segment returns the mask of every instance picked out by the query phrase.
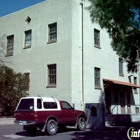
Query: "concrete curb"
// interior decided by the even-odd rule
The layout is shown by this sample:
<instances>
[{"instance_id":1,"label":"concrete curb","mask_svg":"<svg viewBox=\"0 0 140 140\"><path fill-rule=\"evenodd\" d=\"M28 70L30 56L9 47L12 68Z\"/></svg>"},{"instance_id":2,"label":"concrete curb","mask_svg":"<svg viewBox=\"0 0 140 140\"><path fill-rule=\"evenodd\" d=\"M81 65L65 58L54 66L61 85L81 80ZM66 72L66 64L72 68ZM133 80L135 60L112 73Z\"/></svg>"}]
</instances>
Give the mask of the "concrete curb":
<instances>
[{"instance_id":1,"label":"concrete curb","mask_svg":"<svg viewBox=\"0 0 140 140\"><path fill-rule=\"evenodd\" d=\"M0 125L3 125L14 124L14 122L15 118L0 118Z\"/></svg>"}]
</instances>

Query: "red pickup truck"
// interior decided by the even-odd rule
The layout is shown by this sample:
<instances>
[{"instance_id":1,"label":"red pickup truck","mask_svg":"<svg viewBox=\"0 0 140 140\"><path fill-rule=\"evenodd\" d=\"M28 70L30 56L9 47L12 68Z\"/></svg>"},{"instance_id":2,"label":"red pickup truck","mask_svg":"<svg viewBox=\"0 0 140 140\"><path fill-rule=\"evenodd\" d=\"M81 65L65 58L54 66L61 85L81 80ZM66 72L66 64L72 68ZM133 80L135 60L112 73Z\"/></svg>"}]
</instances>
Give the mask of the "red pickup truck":
<instances>
[{"instance_id":1,"label":"red pickup truck","mask_svg":"<svg viewBox=\"0 0 140 140\"><path fill-rule=\"evenodd\" d=\"M23 97L25 98L21 98L16 108L15 113L15 121L13 121L17 124L23 125L23 129L30 133L35 133L37 129L38 128L42 130L42 132L46 132L50 135L55 135L57 132L58 128L63 129L65 129L67 125L68 126L76 126L78 130L84 131L86 128L86 116L84 112L79 110L75 110L68 102L64 101L57 100L53 98L43 97Z\"/></svg>"}]
</instances>

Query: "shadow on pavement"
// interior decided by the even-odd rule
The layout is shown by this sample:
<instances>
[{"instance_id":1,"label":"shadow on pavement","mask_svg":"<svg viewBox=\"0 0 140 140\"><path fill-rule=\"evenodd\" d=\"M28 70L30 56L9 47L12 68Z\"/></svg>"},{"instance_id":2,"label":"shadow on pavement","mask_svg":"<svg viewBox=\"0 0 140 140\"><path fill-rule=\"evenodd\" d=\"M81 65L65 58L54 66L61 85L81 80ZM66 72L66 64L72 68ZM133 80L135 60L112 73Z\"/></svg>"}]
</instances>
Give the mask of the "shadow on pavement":
<instances>
[{"instance_id":1,"label":"shadow on pavement","mask_svg":"<svg viewBox=\"0 0 140 140\"><path fill-rule=\"evenodd\" d=\"M131 127L132 127L136 130L139 130L140 128L140 122L132 122L134 123L130 122L132 123L128 123L122 126L109 126L102 130L90 130L83 132L76 132L72 134L75 137L71 140L128 140L127 133L128 129ZM139 137L135 139L140 139Z\"/></svg>"},{"instance_id":2,"label":"shadow on pavement","mask_svg":"<svg viewBox=\"0 0 140 140\"><path fill-rule=\"evenodd\" d=\"M30 134L23 130L24 131L22 131L15 133L16 135L28 137L33 137L46 136L50 136L46 133L41 131L42 130L37 130L37 132L33 134ZM75 128L67 128L67 129L62 131L58 129L57 135L58 134L59 134L67 132L73 132L71 131L75 132Z\"/></svg>"},{"instance_id":3,"label":"shadow on pavement","mask_svg":"<svg viewBox=\"0 0 140 140\"><path fill-rule=\"evenodd\" d=\"M127 134L127 130L129 130L125 127L108 127L103 130L91 130L83 132L76 132L72 135L76 137L71 140L128 140Z\"/></svg>"},{"instance_id":4,"label":"shadow on pavement","mask_svg":"<svg viewBox=\"0 0 140 140\"><path fill-rule=\"evenodd\" d=\"M46 135L39 130L34 134L30 134L25 131L17 132L16 135L30 137L34 137Z\"/></svg>"},{"instance_id":5,"label":"shadow on pavement","mask_svg":"<svg viewBox=\"0 0 140 140\"><path fill-rule=\"evenodd\" d=\"M124 126L111 126L104 128L106 129L100 130L94 130L86 129L86 131L76 131L76 129L72 128L68 128L64 131L60 131L59 129L57 134L62 134L67 132L71 132L73 133L69 133L65 135L71 135L72 137L72 139L70 140L128 140L127 133L127 132L130 127L134 127L137 131L138 130L140 129L140 123L131 123L129 124L128 124ZM16 135L18 135L28 137L33 137L46 136L50 136L45 133L42 133L39 129L36 134L32 135L29 134L25 131L17 132Z\"/></svg>"}]
</instances>

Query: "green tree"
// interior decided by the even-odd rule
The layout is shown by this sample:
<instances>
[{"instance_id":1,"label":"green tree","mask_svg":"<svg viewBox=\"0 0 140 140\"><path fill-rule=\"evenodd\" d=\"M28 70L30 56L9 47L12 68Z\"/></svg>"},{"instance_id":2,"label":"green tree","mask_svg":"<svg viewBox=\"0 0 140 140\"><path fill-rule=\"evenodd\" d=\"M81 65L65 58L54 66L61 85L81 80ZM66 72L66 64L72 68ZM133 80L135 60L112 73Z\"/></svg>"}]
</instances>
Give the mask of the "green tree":
<instances>
[{"instance_id":1,"label":"green tree","mask_svg":"<svg viewBox=\"0 0 140 140\"><path fill-rule=\"evenodd\" d=\"M2 108L3 112L2 116L3 115L13 115L15 109L20 98L28 95L27 91L26 90L27 86L29 82L28 78L23 74L14 72L13 69L10 68L4 65L0 65L0 104Z\"/></svg>"},{"instance_id":2,"label":"green tree","mask_svg":"<svg viewBox=\"0 0 140 140\"><path fill-rule=\"evenodd\" d=\"M127 66L128 72L136 72L139 61L140 51L140 1L138 0L89 0L90 2L90 6L86 8L89 10L91 19L94 22L98 22L101 27L107 29L107 31L112 39L112 43L111 44L113 48L114 52L115 50L119 56L123 58L127 62Z\"/></svg>"}]
</instances>

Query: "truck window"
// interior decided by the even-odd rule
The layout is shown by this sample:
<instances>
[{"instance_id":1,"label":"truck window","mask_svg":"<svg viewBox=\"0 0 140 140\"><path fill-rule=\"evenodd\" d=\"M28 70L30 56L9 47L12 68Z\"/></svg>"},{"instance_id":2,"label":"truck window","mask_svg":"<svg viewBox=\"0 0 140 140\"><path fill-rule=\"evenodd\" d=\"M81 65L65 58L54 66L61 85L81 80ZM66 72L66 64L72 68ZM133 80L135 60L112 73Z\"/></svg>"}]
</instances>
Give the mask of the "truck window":
<instances>
[{"instance_id":1,"label":"truck window","mask_svg":"<svg viewBox=\"0 0 140 140\"><path fill-rule=\"evenodd\" d=\"M43 105L45 109L56 109L57 107L57 103L55 102L43 102Z\"/></svg>"},{"instance_id":2,"label":"truck window","mask_svg":"<svg viewBox=\"0 0 140 140\"><path fill-rule=\"evenodd\" d=\"M41 99L37 99L37 107L38 109L42 109L42 103Z\"/></svg>"},{"instance_id":3,"label":"truck window","mask_svg":"<svg viewBox=\"0 0 140 140\"><path fill-rule=\"evenodd\" d=\"M62 102L62 108L65 110L69 110L73 109L70 104L69 104L66 102Z\"/></svg>"},{"instance_id":4,"label":"truck window","mask_svg":"<svg viewBox=\"0 0 140 140\"><path fill-rule=\"evenodd\" d=\"M34 99L22 99L18 107L18 110L33 110L34 108Z\"/></svg>"}]
</instances>

